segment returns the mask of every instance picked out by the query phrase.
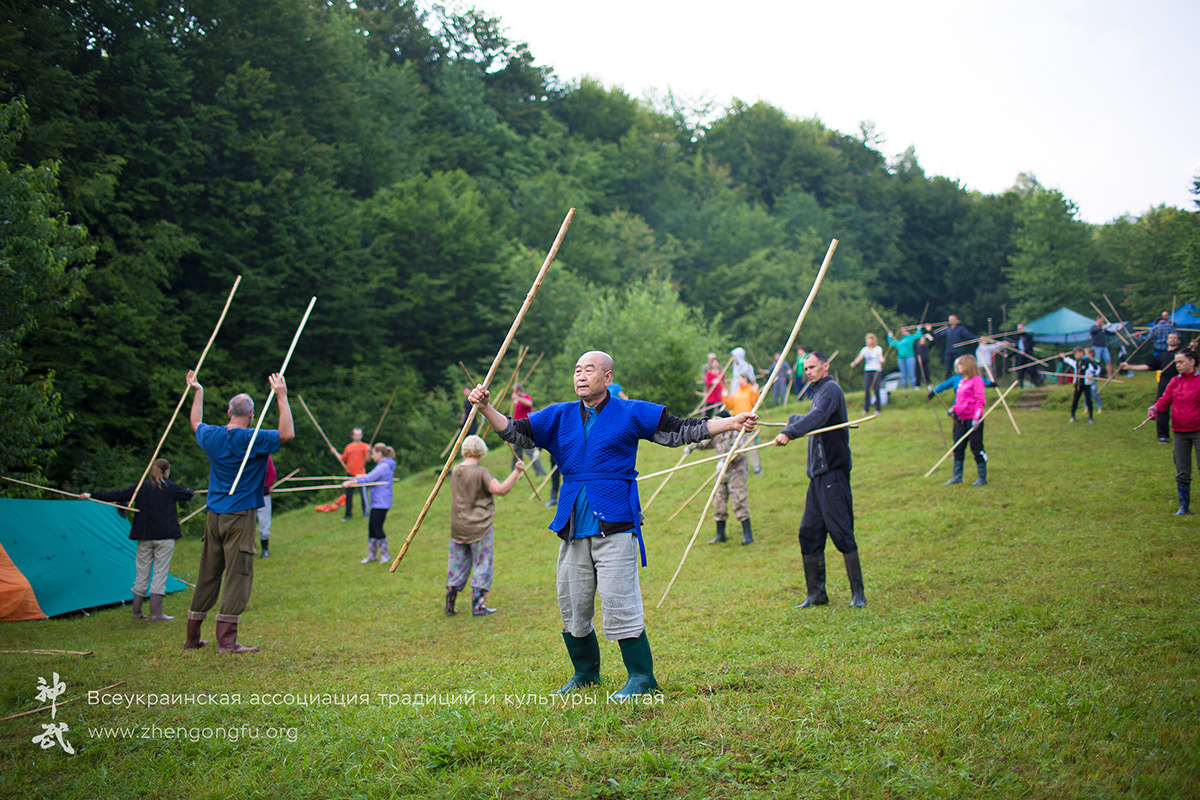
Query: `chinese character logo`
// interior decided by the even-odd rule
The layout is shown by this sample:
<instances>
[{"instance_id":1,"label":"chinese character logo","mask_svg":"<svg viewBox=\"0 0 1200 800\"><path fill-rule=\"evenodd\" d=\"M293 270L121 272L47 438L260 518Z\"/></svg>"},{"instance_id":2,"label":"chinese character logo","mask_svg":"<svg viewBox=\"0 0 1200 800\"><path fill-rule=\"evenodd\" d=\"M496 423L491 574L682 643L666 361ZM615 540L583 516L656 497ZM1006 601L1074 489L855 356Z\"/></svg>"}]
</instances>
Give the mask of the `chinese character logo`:
<instances>
[{"instance_id":1,"label":"chinese character logo","mask_svg":"<svg viewBox=\"0 0 1200 800\"><path fill-rule=\"evenodd\" d=\"M42 724L43 732L32 738L32 742L39 745L43 749L48 749L54 747L56 743L67 753L73 755L75 751L69 742L64 739L64 735L69 729L68 723L56 723ZM38 691L35 698L40 702L50 701L52 719L56 718L57 706L56 701L66 690L66 684L55 671L52 679L49 683L42 677L38 678Z\"/></svg>"}]
</instances>

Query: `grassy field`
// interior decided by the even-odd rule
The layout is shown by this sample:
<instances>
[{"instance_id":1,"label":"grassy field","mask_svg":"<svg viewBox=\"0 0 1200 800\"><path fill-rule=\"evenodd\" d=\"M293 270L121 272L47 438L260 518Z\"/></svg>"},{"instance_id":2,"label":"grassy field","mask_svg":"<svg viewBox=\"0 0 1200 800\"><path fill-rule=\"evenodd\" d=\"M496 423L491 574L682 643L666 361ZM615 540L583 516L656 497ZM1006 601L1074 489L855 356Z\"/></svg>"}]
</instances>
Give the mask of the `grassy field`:
<instances>
[{"instance_id":1,"label":"grassy field","mask_svg":"<svg viewBox=\"0 0 1200 800\"><path fill-rule=\"evenodd\" d=\"M172 623L134 623L124 606L43 622L0 625L0 650L93 650L91 657L0 654L0 717L36 708L37 679L57 671L68 687L55 721L68 723L73 755L32 744L49 712L0 722L0 796L7 798L478 797L1200 797L1198 517L1177 518L1170 448L1157 443L1151 426L1131 433L1153 391L1148 376L1110 387L1096 425L1066 423L1069 388L1055 388L1039 408L1017 411L1018 437L1001 410L987 418L990 485L944 487L949 461L928 479L920 477L944 452L935 404L912 392L852 435L857 529L869 606L851 610L841 558L828 547L829 607L796 611L804 587L796 534L806 488L803 446L763 452L763 475L750 477L755 545L707 546L713 523L707 522L668 600L655 609L697 521L704 495L672 523L665 520L708 474L702 466L672 481L647 514L648 565L641 576L662 701L642 706L608 705L604 698L625 679L617 647L603 643L605 683L566 707L549 699L570 674L554 600L555 537L545 529L551 515L520 486L497 504L494 616L443 615L448 490L443 492L397 573L357 563L365 553L365 523L302 509L275 518L270 559L258 560L251 608L242 618L241 639L263 650L243 657L180 649L190 590L167 598ZM430 472L400 483L388 527L394 554L434 482ZM145 704L149 695L241 695L228 705ZM187 537L176 550L173 573L194 581L199 541ZM643 473L673 464L679 453L644 444L639 468ZM119 682L125 705L89 704L85 692ZM495 451L485 462L500 477L509 457ZM367 702L342 706L319 701L363 694ZM235 728L239 741L203 729Z\"/></svg>"}]
</instances>

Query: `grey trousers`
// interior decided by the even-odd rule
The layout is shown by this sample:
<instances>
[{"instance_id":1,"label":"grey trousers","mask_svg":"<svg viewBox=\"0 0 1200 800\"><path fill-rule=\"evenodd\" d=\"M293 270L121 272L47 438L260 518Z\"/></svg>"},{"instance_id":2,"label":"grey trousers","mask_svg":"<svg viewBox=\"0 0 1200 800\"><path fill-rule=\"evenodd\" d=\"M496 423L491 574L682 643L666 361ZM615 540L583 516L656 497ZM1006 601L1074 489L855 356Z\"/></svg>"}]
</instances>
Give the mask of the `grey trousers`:
<instances>
[{"instance_id":1,"label":"grey trousers","mask_svg":"<svg viewBox=\"0 0 1200 800\"><path fill-rule=\"evenodd\" d=\"M1173 431L1173 453L1176 472L1176 483L1191 484L1191 463L1194 452L1199 464L1200 462L1200 431L1187 432Z\"/></svg>"},{"instance_id":2,"label":"grey trousers","mask_svg":"<svg viewBox=\"0 0 1200 800\"><path fill-rule=\"evenodd\" d=\"M133 595L145 597L148 586L150 593L164 595L166 582L175 544L175 539L163 540L139 540L137 544L135 581L132 588ZM151 567L153 567L153 580L151 583Z\"/></svg>"},{"instance_id":3,"label":"grey trousers","mask_svg":"<svg viewBox=\"0 0 1200 800\"><path fill-rule=\"evenodd\" d=\"M561 543L557 563L557 593L564 630L577 638L587 637L594 629L593 622L597 590L600 595L605 637L611 641L638 637L644 628L644 613L638 573L640 558L637 538L630 532L590 537Z\"/></svg>"}]
</instances>

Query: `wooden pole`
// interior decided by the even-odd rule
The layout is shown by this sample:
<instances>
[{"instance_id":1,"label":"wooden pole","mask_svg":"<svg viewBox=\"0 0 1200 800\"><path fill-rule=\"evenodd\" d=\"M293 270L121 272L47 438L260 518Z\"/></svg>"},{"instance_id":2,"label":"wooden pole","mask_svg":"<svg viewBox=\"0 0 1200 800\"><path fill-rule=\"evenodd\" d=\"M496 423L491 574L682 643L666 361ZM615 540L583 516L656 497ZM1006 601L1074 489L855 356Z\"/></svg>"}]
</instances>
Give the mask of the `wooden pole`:
<instances>
[{"instance_id":1,"label":"wooden pole","mask_svg":"<svg viewBox=\"0 0 1200 800\"><path fill-rule=\"evenodd\" d=\"M707 385L702 393L702 399L699 405L695 408L686 416L691 417L697 414L708 405L712 405L707 400L710 391ZM722 385L722 394L724 393L723 389L724 377L727 373L733 361L732 355L724 367L719 374Z\"/></svg>"},{"instance_id":2,"label":"wooden pole","mask_svg":"<svg viewBox=\"0 0 1200 800\"><path fill-rule=\"evenodd\" d=\"M810 291L785 344L780 353L790 353L801 328L830 264L838 243L838 239L833 239ZM703 509L692 536L681 558L679 565L656 607L661 607L678 577L695 542L714 496L715 484ZM746 431L739 430L729 453L723 462L717 478L718 484L724 475ZM782 365L780 360L774 366L768 378L767 386L773 382ZM765 399L765 394L760 394L751 411L755 415Z\"/></svg>"},{"instance_id":3,"label":"wooden pole","mask_svg":"<svg viewBox=\"0 0 1200 800\"><path fill-rule=\"evenodd\" d=\"M973 429L968 431L954 443L946 453L930 469L923 477L927 477L950 455L959 444L968 438ZM980 421L981 422L996 408L1000 406L1000 401L996 401L984 414ZM1001 399L1018 384L1014 381L1001 395Z\"/></svg>"},{"instance_id":4,"label":"wooden pole","mask_svg":"<svg viewBox=\"0 0 1200 800\"><path fill-rule=\"evenodd\" d=\"M530 378L540 363L544 355L544 352L539 354L533 365L526 374L524 378L518 382L527 382Z\"/></svg>"},{"instance_id":5,"label":"wooden pole","mask_svg":"<svg viewBox=\"0 0 1200 800\"><path fill-rule=\"evenodd\" d=\"M172 428L173 424L189 393L191 387L185 387L184 391L176 406L147 466L137 484L130 501L130 506L135 506L137 496ZM196 364L194 371L197 375L222 325L241 280L240 274L236 279L213 331Z\"/></svg>"},{"instance_id":6,"label":"wooden pole","mask_svg":"<svg viewBox=\"0 0 1200 800\"><path fill-rule=\"evenodd\" d=\"M965 341L958 343L959 347L970 344L977 343L987 338L994 339L1001 337L1010 335L1019 332L1016 330L1011 331L1001 332Z\"/></svg>"},{"instance_id":7,"label":"wooden pole","mask_svg":"<svg viewBox=\"0 0 1200 800\"><path fill-rule=\"evenodd\" d=\"M1131 430L1136 431L1148 423L1151 419L1147 418L1140 423Z\"/></svg>"},{"instance_id":8,"label":"wooden pole","mask_svg":"<svg viewBox=\"0 0 1200 800\"><path fill-rule=\"evenodd\" d=\"M507 398L509 389L512 385L520 366L521 361L524 357L525 352L525 348L519 346L517 365L514 370L510 375L503 388L497 396L498 402L503 403L505 398ZM485 421L481 429L480 437L486 439L487 434L490 433L490 425Z\"/></svg>"},{"instance_id":9,"label":"wooden pole","mask_svg":"<svg viewBox=\"0 0 1200 800\"><path fill-rule=\"evenodd\" d=\"M74 493L35 484L13 478L6 476L0 476L4 480L45 491L59 494L67 496L77 500L86 498L81 498L78 493ZM122 510L131 512L137 510L134 508L120 505L116 503L88 497L89 501L114 507Z\"/></svg>"},{"instance_id":10,"label":"wooden pole","mask_svg":"<svg viewBox=\"0 0 1200 800\"><path fill-rule=\"evenodd\" d=\"M303 399L302 395L297 394L297 397L303 409L314 425L323 439L331 450L336 450L328 438ZM340 457L336 457L339 464L348 474L351 474L347 465L342 461Z\"/></svg>"},{"instance_id":11,"label":"wooden pole","mask_svg":"<svg viewBox=\"0 0 1200 800\"><path fill-rule=\"evenodd\" d=\"M989 377L1000 395L1000 402L1003 404L1009 418L1017 434L1021 436L1021 432L1014 419L1010 408L1004 398L1004 395L1001 391L990 368L985 368Z\"/></svg>"},{"instance_id":12,"label":"wooden pole","mask_svg":"<svg viewBox=\"0 0 1200 800\"><path fill-rule=\"evenodd\" d=\"M540 494L538 488L533 482L527 471L523 469L522 473L533 490L534 495L540 503L541 500ZM525 466L527 466L522 458L518 456L515 446L509 443L509 448L513 458L520 461ZM464 364L460 360L459 364L465 373L470 383L474 384L475 382Z\"/></svg>"},{"instance_id":13,"label":"wooden pole","mask_svg":"<svg viewBox=\"0 0 1200 800\"><path fill-rule=\"evenodd\" d=\"M482 385L487 388L537 293L576 213L575 209L571 208L565 218L550 250L522 305L492 363ZM463 426L447 460L426 502L405 541L389 569L393 573L406 553L412 542L449 472L456 452L472 420L478 412L478 407L473 406Z\"/></svg>"},{"instance_id":14,"label":"wooden pole","mask_svg":"<svg viewBox=\"0 0 1200 800\"><path fill-rule=\"evenodd\" d=\"M668 517L667 521L671 521L682 512L709 483L712 482L718 473L715 470L695 491L673 514Z\"/></svg>"},{"instance_id":15,"label":"wooden pole","mask_svg":"<svg viewBox=\"0 0 1200 800\"><path fill-rule=\"evenodd\" d=\"M1117 334L1121 341L1129 345L1133 345L1134 341L1129 335L1125 333L1123 329L1125 325L1115 307L1107 295L1102 293L1102 295L1113 312L1118 326Z\"/></svg>"},{"instance_id":16,"label":"wooden pole","mask_svg":"<svg viewBox=\"0 0 1200 800\"><path fill-rule=\"evenodd\" d=\"M397 391L395 388L392 394L370 439L369 443L369 447L373 448L376 440L376 437L391 406L394 400Z\"/></svg>"},{"instance_id":17,"label":"wooden pole","mask_svg":"<svg viewBox=\"0 0 1200 800\"><path fill-rule=\"evenodd\" d=\"M540 483L538 484L537 489L528 499L534 499L536 496L540 501L540 496L537 492L545 487L552 477L558 470L557 462L550 470Z\"/></svg>"},{"instance_id":18,"label":"wooden pole","mask_svg":"<svg viewBox=\"0 0 1200 800\"><path fill-rule=\"evenodd\" d=\"M663 479L655 491L642 507L643 513L647 510L668 482L672 479L674 473L673 471ZM685 447L685 451L681 456L672 469L678 468L690 454Z\"/></svg>"},{"instance_id":19,"label":"wooden pole","mask_svg":"<svg viewBox=\"0 0 1200 800\"><path fill-rule=\"evenodd\" d=\"M641 481L687 469L726 458L726 453L709 457L685 464L679 465L652 473L638 476L636 480ZM873 420L880 415L872 414L862 418L814 430L798 438L806 438L813 435L843 428L853 428L863 423ZM733 450L734 455L742 454L775 446L773 439L772 441Z\"/></svg>"},{"instance_id":20,"label":"wooden pole","mask_svg":"<svg viewBox=\"0 0 1200 800\"><path fill-rule=\"evenodd\" d=\"M272 489L272 494L278 493L297 492L301 492L331 489L335 488L345 490L353 488L388 484L391 481L376 481L378 482L357 483L351 487L346 487L339 483L326 485L312 486L305 486L283 489Z\"/></svg>"},{"instance_id":21,"label":"wooden pole","mask_svg":"<svg viewBox=\"0 0 1200 800\"><path fill-rule=\"evenodd\" d=\"M260 430L274 392L271 391L264 402L262 410L243 459L228 494L233 495L236 490L242 474L252 451L257 435ZM317 298L313 296L297 329L280 370L278 374L282 377L284 376L302 332L316 303Z\"/></svg>"}]
</instances>

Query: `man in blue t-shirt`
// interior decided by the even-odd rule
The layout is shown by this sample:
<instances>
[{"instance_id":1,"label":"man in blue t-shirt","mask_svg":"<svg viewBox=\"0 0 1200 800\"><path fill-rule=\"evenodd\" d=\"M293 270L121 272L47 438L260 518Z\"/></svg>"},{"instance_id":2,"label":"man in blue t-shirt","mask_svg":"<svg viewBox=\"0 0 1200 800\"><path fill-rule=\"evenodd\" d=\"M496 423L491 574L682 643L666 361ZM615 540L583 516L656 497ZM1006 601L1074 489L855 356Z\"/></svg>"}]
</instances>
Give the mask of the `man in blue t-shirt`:
<instances>
[{"instance_id":1,"label":"man in blue t-shirt","mask_svg":"<svg viewBox=\"0 0 1200 800\"><path fill-rule=\"evenodd\" d=\"M231 399L227 411L229 422L223 426L204 424L203 419L203 389L192 370L187 373L187 385L194 390L190 421L198 443L210 460L208 510L197 582L188 616L185 649L198 648L208 643L200 639L201 626L208 610L221 600L216 626L218 653L258 652L258 647L246 647L237 642L238 615L246 608L251 593L255 552L256 510L264 505L263 486L269 456L294 437L294 427L283 376L277 373L268 377L279 408L279 430L253 430L254 402L248 394L238 394ZM221 593L223 575L226 588Z\"/></svg>"}]
</instances>

